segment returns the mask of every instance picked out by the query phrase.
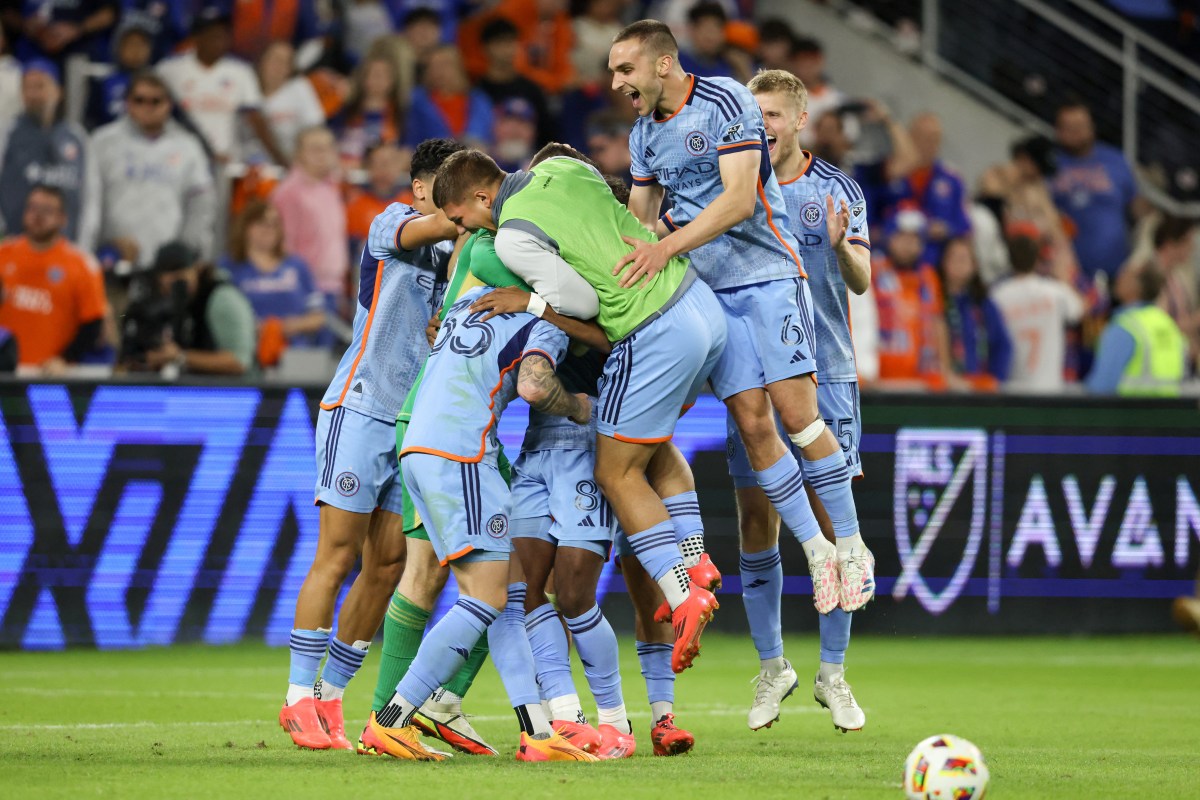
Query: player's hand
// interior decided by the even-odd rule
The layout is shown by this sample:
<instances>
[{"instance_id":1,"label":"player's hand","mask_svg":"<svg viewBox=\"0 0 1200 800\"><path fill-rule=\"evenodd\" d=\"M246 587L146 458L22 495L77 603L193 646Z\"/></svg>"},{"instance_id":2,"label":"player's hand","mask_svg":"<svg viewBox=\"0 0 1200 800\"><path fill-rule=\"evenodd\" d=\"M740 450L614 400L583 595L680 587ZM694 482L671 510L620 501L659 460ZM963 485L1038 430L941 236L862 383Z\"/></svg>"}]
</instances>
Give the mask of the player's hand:
<instances>
[{"instance_id":1,"label":"player's hand","mask_svg":"<svg viewBox=\"0 0 1200 800\"><path fill-rule=\"evenodd\" d=\"M501 314L510 313L521 313L527 311L530 293L515 287L503 287L495 289L474 302L470 308L471 313L485 311L489 312L481 319L487 321Z\"/></svg>"},{"instance_id":2,"label":"player's hand","mask_svg":"<svg viewBox=\"0 0 1200 800\"><path fill-rule=\"evenodd\" d=\"M591 402L589 397L584 393L576 393L575 396L580 404L580 408L577 413L568 417L571 421L581 425L586 425L590 422L591 416Z\"/></svg>"},{"instance_id":3,"label":"player's hand","mask_svg":"<svg viewBox=\"0 0 1200 800\"><path fill-rule=\"evenodd\" d=\"M830 248L836 248L841 244L845 237L848 228L850 215L846 201L842 198L840 210L835 213L835 202L831 194L826 196L826 224Z\"/></svg>"},{"instance_id":4,"label":"player's hand","mask_svg":"<svg viewBox=\"0 0 1200 800\"><path fill-rule=\"evenodd\" d=\"M641 288L664 268L669 258L661 243L651 243L641 239L626 236L622 236L623 241L634 248L631 252L622 257L611 271L615 277L625 271L618 284L624 289L637 285Z\"/></svg>"},{"instance_id":5,"label":"player's hand","mask_svg":"<svg viewBox=\"0 0 1200 800\"><path fill-rule=\"evenodd\" d=\"M436 339L442 323L439 317L436 314L432 316L427 324L426 335L428 343L431 348L434 346Z\"/></svg>"}]
</instances>

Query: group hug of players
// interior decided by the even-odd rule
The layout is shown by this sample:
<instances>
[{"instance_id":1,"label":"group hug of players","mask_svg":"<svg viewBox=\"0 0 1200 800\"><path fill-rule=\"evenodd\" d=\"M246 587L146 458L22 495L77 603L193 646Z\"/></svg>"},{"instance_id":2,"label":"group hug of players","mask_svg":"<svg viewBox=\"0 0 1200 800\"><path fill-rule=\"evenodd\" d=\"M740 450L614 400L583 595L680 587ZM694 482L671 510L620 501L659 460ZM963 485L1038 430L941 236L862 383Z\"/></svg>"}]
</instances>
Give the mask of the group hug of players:
<instances>
[{"instance_id":1,"label":"group hug of players","mask_svg":"<svg viewBox=\"0 0 1200 800\"><path fill-rule=\"evenodd\" d=\"M426 744L435 739L462 753L496 755L463 714L462 699L490 652L519 723L518 761L589 761L632 756L637 746L622 698L617 639L595 600L605 560L616 557L636 613L637 651L651 707L653 754L676 755L693 749L694 736L674 723L674 680L698 655L702 631L716 610L721 576L706 551L691 467L670 441L676 422L706 383L729 410L729 468L738 494L743 599L761 666L748 726L770 727L799 678L783 654L780 609L783 577L778 545L780 519L800 541L809 562L822 649L813 692L841 730L858 730L866 723L843 674L852 614L874 595L874 561L860 534L850 481L858 474L859 408L845 292L865 292L871 272L865 203L855 182L799 148L797 136L807 121L805 87L786 71L761 72L750 84L686 75L678 65L676 42L664 24L644 20L621 31L609 52L614 89L628 96L639 117L631 131L632 191L566 145L548 145L523 172L505 173L485 154L444 139L422 142L412 161L413 206L394 204L375 219L363 253L355 335L321 404L316 433L320 527L316 556L297 600L287 697L278 720L298 746L427 761L451 755ZM381 670L369 720L355 747L345 736L342 696L383 621ZM510 466L496 436L498 420L516 395L531 407L521 453ZM598 709L594 728L585 715L570 672L568 630ZM459 598L428 632L427 622L450 571L456 576ZM333 607L358 558L362 568L343 600L334 636Z\"/></svg>"}]
</instances>

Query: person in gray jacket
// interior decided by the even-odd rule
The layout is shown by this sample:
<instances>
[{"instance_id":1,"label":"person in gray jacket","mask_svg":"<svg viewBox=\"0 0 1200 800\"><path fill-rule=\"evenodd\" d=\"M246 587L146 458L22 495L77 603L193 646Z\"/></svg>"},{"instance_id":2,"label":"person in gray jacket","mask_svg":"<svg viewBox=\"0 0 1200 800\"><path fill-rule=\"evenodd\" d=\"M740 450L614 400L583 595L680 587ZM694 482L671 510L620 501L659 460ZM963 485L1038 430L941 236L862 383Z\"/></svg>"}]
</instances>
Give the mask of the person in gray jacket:
<instances>
[{"instance_id":1,"label":"person in gray jacket","mask_svg":"<svg viewBox=\"0 0 1200 800\"><path fill-rule=\"evenodd\" d=\"M126 115L92 133L91 147L99 178L95 200L100 207L100 245L113 247L135 267L147 268L162 244L178 240L190 245L204 259L212 258L216 219L216 197L214 181L203 147L194 135L171 119L172 102L165 82L156 74L147 70L132 77L125 93Z\"/></svg>"},{"instance_id":2,"label":"person in gray jacket","mask_svg":"<svg viewBox=\"0 0 1200 800\"><path fill-rule=\"evenodd\" d=\"M86 201L89 185L95 178L93 160L89 156L87 135L79 125L61 118L62 91L58 67L52 62L40 58L25 63L21 84L24 112L0 136L0 217L5 233L12 235L21 232L26 196L35 185L53 186L61 191L66 201L67 223L64 234L84 250L91 250L94 244L97 221L96 209Z\"/></svg>"}]
</instances>

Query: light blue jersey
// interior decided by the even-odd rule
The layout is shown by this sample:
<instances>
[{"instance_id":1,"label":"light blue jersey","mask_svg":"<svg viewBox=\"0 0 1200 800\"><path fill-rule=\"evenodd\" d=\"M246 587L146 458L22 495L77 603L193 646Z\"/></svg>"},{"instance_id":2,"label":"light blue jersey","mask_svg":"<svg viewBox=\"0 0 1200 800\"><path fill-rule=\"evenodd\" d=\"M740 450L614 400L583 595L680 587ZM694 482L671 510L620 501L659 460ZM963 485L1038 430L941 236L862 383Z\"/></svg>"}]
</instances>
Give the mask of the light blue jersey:
<instances>
[{"instance_id":1,"label":"light blue jersey","mask_svg":"<svg viewBox=\"0 0 1200 800\"><path fill-rule=\"evenodd\" d=\"M630 134L631 171L635 185L659 184L666 190L671 211L662 220L673 230L689 223L724 191L718 157L753 149L760 154L758 197L753 215L713 240L687 254L703 280L715 291L803 275L803 267L781 192L771 167L761 111L748 89L733 79L693 77L685 103L672 115L659 120L656 113L637 120Z\"/></svg>"},{"instance_id":2,"label":"light blue jersey","mask_svg":"<svg viewBox=\"0 0 1200 800\"><path fill-rule=\"evenodd\" d=\"M527 313L502 314L484 322L485 312L470 313L469 306L491 288L478 287L464 294L448 312L426 365L426 371L414 403L411 421L405 436L401 458L411 453L425 453L458 462L496 465L499 444L496 432L497 422L510 401L516 396L517 368L527 355L537 353L557 365L566 350L567 337L561 330Z\"/></svg>"},{"instance_id":3,"label":"light blue jersey","mask_svg":"<svg viewBox=\"0 0 1200 800\"><path fill-rule=\"evenodd\" d=\"M792 230L799 243L799 248L807 273L813 307L819 384L857 381L854 352L851 339L847 289L834 251L829 244L826 223L826 196L832 195L836 211L845 199L851 217L846 235L848 242L870 248L866 202L857 183L831 164L806 152L808 162L798 178L780 184Z\"/></svg>"},{"instance_id":4,"label":"light blue jersey","mask_svg":"<svg viewBox=\"0 0 1200 800\"><path fill-rule=\"evenodd\" d=\"M394 203L374 219L361 257L358 302L353 322L353 339L340 362L320 406L327 411L342 406L393 424L429 350L425 334L427 322L440 306L446 285L446 271L454 243L444 242L408 251L399 246L400 232L407 223L420 217L420 213L406 204Z\"/></svg>"}]
</instances>

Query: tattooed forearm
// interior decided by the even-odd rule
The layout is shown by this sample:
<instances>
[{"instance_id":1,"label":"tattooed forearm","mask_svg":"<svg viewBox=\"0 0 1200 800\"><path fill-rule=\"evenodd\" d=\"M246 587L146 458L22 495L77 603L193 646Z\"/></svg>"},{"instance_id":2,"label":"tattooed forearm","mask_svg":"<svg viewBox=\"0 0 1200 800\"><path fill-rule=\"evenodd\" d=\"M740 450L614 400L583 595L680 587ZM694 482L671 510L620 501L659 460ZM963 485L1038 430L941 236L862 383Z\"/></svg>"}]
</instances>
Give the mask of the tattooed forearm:
<instances>
[{"instance_id":1,"label":"tattooed forearm","mask_svg":"<svg viewBox=\"0 0 1200 800\"><path fill-rule=\"evenodd\" d=\"M551 364L546 358L536 355L530 355L524 359L521 365L518 380L518 393L534 408L542 413L579 419L583 416L584 408L579 398L567 391L553 370Z\"/></svg>"}]
</instances>

